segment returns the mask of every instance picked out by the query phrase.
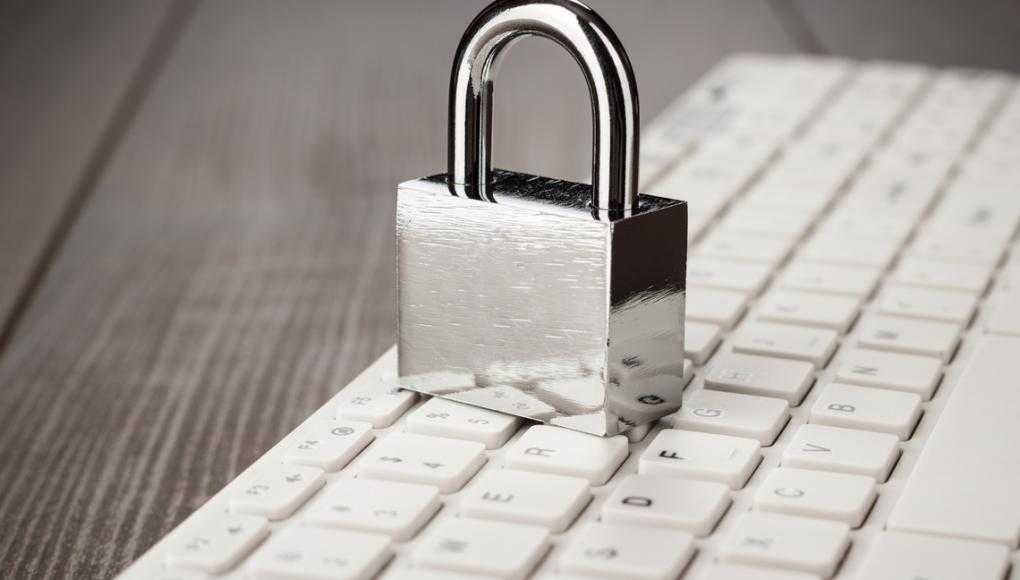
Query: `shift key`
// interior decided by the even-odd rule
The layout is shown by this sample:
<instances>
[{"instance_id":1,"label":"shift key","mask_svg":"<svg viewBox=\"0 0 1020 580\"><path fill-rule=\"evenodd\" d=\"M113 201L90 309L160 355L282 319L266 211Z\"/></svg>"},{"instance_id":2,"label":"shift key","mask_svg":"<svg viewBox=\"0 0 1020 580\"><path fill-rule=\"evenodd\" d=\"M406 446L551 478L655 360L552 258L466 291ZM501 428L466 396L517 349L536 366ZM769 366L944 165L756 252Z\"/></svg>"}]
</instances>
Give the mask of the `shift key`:
<instances>
[{"instance_id":1,"label":"shift key","mask_svg":"<svg viewBox=\"0 0 1020 580\"><path fill-rule=\"evenodd\" d=\"M970 361L959 379L888 520L888 529L1001 543L1013 548L1017 547L1020 534L1020 463L1017 458L1016 445L1020 438L1020 393L1015 372L1015 361L1020 351L1020 339L1009 337L982 337L979 341Z\"/></svg>"}]
</instances>

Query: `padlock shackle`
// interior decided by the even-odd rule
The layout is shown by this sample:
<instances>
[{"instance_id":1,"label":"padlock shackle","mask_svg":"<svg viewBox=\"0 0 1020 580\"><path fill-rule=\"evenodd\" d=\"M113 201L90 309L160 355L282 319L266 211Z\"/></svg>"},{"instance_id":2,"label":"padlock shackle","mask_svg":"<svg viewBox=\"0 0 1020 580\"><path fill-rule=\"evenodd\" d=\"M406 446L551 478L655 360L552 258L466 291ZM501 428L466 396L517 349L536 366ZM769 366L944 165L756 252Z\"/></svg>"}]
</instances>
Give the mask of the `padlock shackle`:
<instances>
[{"instance_id":1,"label":"padlock shackle","mask_svg":"<svg viewBox=\"0 0 1020 580\"><path fill-rule=\"evenodd\" d=\"M636 209L638 200L639 115L637 87L630 61L618 38L605 21L589 7L575 0L497 0L484 9L469 25L462 38L454 60L450 84L448 158L451 194L494 202L489 189L493 77L501 54L512 42L524 36L535 35L551 39L568 51L581 67L589 89L593 114L592 205L599 210L624 211Z\"/></svg>"}]
</instances>

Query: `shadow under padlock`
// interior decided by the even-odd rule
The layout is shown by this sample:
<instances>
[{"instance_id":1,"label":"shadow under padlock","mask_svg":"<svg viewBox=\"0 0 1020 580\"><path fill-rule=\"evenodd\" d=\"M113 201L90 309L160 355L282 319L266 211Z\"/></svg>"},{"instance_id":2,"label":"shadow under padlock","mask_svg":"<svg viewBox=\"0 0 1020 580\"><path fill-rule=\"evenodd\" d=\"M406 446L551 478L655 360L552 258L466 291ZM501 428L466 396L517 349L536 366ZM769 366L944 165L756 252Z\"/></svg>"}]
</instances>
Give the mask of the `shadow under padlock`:
<instances>
[{"instance_id":1,"label":"shadow under padlock","mask_svg":"<svg viewBox=\"0 0 1020 580\"><path fill-rule=\"evenodd\" d=\"M484 9L467 28L455 56L451 81L448 173L399 184L396 215L399 293L399 383L404 388L594 434L611 436L678 410L683 388L683 335L688 211L685 202L638 194L639 109L636 85L629 59L610 27L593 10L574 0L498 1ZM566 49L581 66L591 94L594 129L592 186L490 168L492 76L501 53L514 41L529 34L547 37Z\"/></svg>"}]
</instances>

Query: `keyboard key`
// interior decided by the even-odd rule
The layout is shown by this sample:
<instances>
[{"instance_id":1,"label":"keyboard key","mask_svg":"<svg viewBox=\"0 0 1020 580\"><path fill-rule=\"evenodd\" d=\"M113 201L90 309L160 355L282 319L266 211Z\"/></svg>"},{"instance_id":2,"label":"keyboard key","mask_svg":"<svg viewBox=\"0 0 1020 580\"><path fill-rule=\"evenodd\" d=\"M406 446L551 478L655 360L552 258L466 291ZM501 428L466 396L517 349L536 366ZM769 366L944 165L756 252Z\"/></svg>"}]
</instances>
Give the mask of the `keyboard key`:
<instances>
[{"instance_id":1,"label":"keyboard key","mask_svg":"<svg viewBox=\"0 0 1020 580\"><path fill-rule=\"evenodd\" d=\"M325 483L323 470L315 468L281 464L273 466L258 467L255 471L247 473L230 485L234 488L230 494L230 507L233 512L262 516L272 520L284 519L288 517Z\"/></svg>"},{"instance_id":2,"label":"keyboard key","mask_svg":"<svg viewBox=\"0 0 1020 580\"><path fill-rule=\"evenodd\" d=\"M987 288L993 269L989 264L955 264L948 266L944 263L931 260L915 258L904 258L890 276L890 280L903 285L949 290L965 291L980 294Z\"/></svg>"},{"instance_id":3,"label":"keyboard key","mask_svg":"<svg viewBox=\"0 0 1020 580\"><path fill-rule=\"evenodd\" d=\"M442 493L451 493L460 489L478 470L485 462L484 445L474 442L460 441L408 433L391 433L371 446L361 457L358 463L358 476L437 486Z\"/></svg>"},{"instance_id":4,"label":"keyboard key","mask_svg":"<svg viewBox=\"0 0 1020 580\"><path fill-rule=\"evenodd\" d=\"M305 521L322 526L344 528L388 535L396 540L403 541L410 539L436 512L442 506L437 487L397 482L349 478L343 478L333 482L314 500L301 516Z\"/></svg>"},{"instance_id":5,"label":"keyboard key","mask_svg":"<svg viewBox=\"0 0 1020 580\"><path fill-rule=\"evenodd\" d=\"M861 238L850 240L838 235L816 236L802 246L797 256L805 261L842 265L874 267L883 270L887 268L897 254L899 248L898 244L885 240L878 240Z\"/></svg>"},{"instance_id":6,"label":"keyboard key","mask_svg":"<svg viewBox=\"0 0 1020 580\"><path fill-rule=\"evenodd\" d=\"M871 315L863 318L858 326L860 330L856 343L862 347L885 351L934 357L944 362L948 362L954 354L959 341L959 327L953 324L909 319L897 317Z\"/></svg>"},{"instance_id":7,"label":"keyboard key","mask_svg":"<svg viewBox=\"0 0 1020 580\"><path fill-rule=\"evenodd\" d=\"M744 292L704 288L692 288L687 291L685 299L685 316L688 321L704 322L718 325L726 329L732 328L743 314L746 308L748 300L748 294Z\"/></svg>"},{"instance_id":8,"label":"keyboard key","mask_svg":"<svg viewBox=\"0 0 1020 580\"><path fill-rule=\"evenodd\" d=\"M660 475L720 482L734 489L742 488L762 458L759 441L750 439L706 433L665 429L660 432L642 454L639 463L639 473L643 475Z\"/></svg>"},{"instance_id":9,"label":"keyboard key","mask_svg":"<svg viewBox=\"0 0 1020 580\"><path fill-rule=\"evenodd\" d=\"M432 398L409 414L405 420L405 427L409 432L478 442L490 449L501 447L517 429L520 424L520 419L509 415L439 398Z\"/></svg>"},{"instance_id":10,"label":"keyboard key","mask_svg":"<svg viewBox=\"0 0 1020 580\"><path fill-rule=\"evenodd\" d=\"M563 550L559 559L559 567L563 572L624 579L644 578L660 580L671 580L677 577L694 553L693 539L689 534L679 531L649 528L623 527L593 523L585 526Z\"/></svg>"},{"instance_id":11,"label":"keyboard key","mask_svg":"<svg viewBox=\"0 0 1020 580\"><path fill-rule=\"evenodd\" d=\"M859 349L848 349L836 365L836 378L839 382L905 391L919 395L922 400L929 400L943 375L941 361L934 358Z\"/></svg>"},{"instance_id":12,"label":"keyboard key","mask_svg":"<svg viewBox=\"0 0 1020 580\"><path fill-rule=\"evenodd\" d=\"M721 342L721 329L714 325L695 322L686 322L684 329L684 344L685 356L698 365L705 363Z\"/></svg>"},{"instance_id":13,"label":"keyboard key","mask_svg":"<svg viewBox=\"0 0 1020 580\"><path fill-rule=\"evenodd\" d=\"M290 445L285 455L286 462L315 467L328 471L337 471L348 463L374 439L369 423L353 421L323 420L303 429Z\"/></svg>"},{"instance_id":14,"label":"keyboard key","mask_svg":"<svg viewBox=\"0 0 1020 580\"><path fill-rule=\"evenodd\" d=\"M546 527L555 532L562 532L574 521L579 513L592 500L587 479L504 469L493 469L483 474L461 495L459 509L462 514L481 519L491 519Z\"/></svg>"},{"instance_id":15,"label":"keyboard key","mask_svg":"<svg viewBox=\"0 0 1020 580\"><path fill-rule=\"evenodd\" d=\"M766 294L758 304L757 318L768 321L823 328L846 332L856 317L859 307L859 299L850 297L816 294L808 292L773 290Z\"/></svg>"},{"instance_id":16,"label":"keyboard key","mask_svg":"<svg viewBox=\"0 0 1020 580\"><path fill-rule=\"evenodd\" d=\"M687 284L689 288L696 288L700 287L733 290L756 294L763 288L769 277L771 270L767 265L735 262L717 259L692 256L687 265Z\"/></svg>"},{"instance_id":17,"label":"keyboard key","mask_svg":"<svg viewBox=\"0 0 1020 580\"><path fill-rule=\"evenodd\" d=\"M831 473L783 467L774 469L761 484L754 497L754 509L799 516L839 521L855 528L862 524L877 496L875 480L866 476Z\"/></svg>"},{"instance_id":18,"label":"keyboard key","mask_svg":"<svg viewBox=\"0 0 1020 580\"><path fill-rule=\"evenodd\" d=\"M679 529L700 537L708 535L714 528L731 503L729 487L718 483L655 476L631 475L621 482L602 506L602 521L609 524L664 527Z\"/></svg>"},{"instance_id":19,"label":"keyboard key","mask_svg":"<svg viewBox=\"0 0 1020 580\"><path fill-rule=\"evenodd\" d=\"M794 240L787 238L778 238L728 231L721 229L714 229L692 250L692 256L724 259L740 262L749 262L767 265L770 269L774 268L786 258L790 251Z\"/></svg>"},{"instance_id":20,"label":"keyboard key","mask_svg":"<svg viewBox=\"0 0 1020 580\"><path fill-rule=\"evenodd\" d=\"M977 264L991 267L997 264L1005 251L1005 244L1008 239L1007 235L978 235L964 228L941 228L923 230L906 251L906 256L945 263L954 263Z\"/></svg>"},{"instance_id":21,"label":"keyboard key","mask_svg":"<svg viewBox=\"0 0 1020 580\"><path fill-rule=\"evenodd\" d=\"M955 323L965 327L972 317L977 307L978 295L955 291L892 285L886 285L876 300L880 312L884 314Z\"/></svg>"},{"instance_id":22,"label":"keyboard key","mask_svg":"<svg viewBox=\"0 0 1020 580\"><path fill-rule=\"evenodd\" d=\"M1008 288L1004 287L998 289L990 300L991 306L990 314L984 322L984 332L988 334L1007 336L1020 337L1020 285Z\"/></svg>"},{"instance_id":23,"label":"keyboard key","mask_svg":"<svg viewBox=\"0 0 1020 580\"><path fill-rule=\"evenodd\" d=\"M799 572L761 569L757 567L718 563L713 565L702 574L697 576L697 580L819 580L817 575Z\"/></svg>"},{"instance_id":24,"label":"keyboard key","mask_svg":"<svg viewBox=\"0 0 1020 580\"><path fill-rule=\"evenodd\" d=\"M874 388L833 383L825 386L816 400L811 410L810 419L811 423L890 433L904 440L909 438L921 415L920 397L914 394Z\"/></svg>"},{"instance_id":25,"label":"keyboard key","mask_svg":"<svg viewBox=\"0 0 1020 580\"><path fill-rule=\"evenodd\" d=\"M711 390L700 390L689 394L679 411L667 418L674 428L684 430L697 431L757 439L761 445L771 445L787 422L789 418L788 404L785 400Z\"/></svg>"},{"instance_id":26,"label":"keyboard key","mask_svg":"<svg viewBox=\"0 0 1020 580\"><path fill-rule=\"evenodd\" d=\"M410 407L416 401L416 393L401 389L394 383L387 383L382 382L364 386L349 387L343 390L339 396L337 418L353 421L362 421L370 423L374 428L381 428L388 427Z\"/></svg>"},{"instance_id":27,"label":"keyboard key","mask_svg":"<svg viewBox=\"0 0 1020 580\"><path fill-rule=\"evenodd\" d=\"M775 284L778 288L830 294L844 295L861 298L869 296L878 283L881 273L880 268L844 266L805 261L794 259L777 279Z\"/></svg>"},{"instance_id":28,"label":"keyboard key","mask_svg":"<svg viewBox=\"0 0 1020 580\"><path fill-rule=\"evenodd\" d=\"M292 526L273 536L253 557L248 567L250 577L269 580L286 580L296 578L312 580L366 580L375 576L391 557L390 541L386 536L349 531L300 526Z\"/></svg>"},{"instance_id":29,"label":"keyboard key","mask_svg":"<svg viewBox=\"0 0 1020 580\"><path fill-rule=\"evenodd\" d=\"M849 530L845 524L760 512L752 512L742 516L726 541L721 547L719 556L722 561L768 567L784 568L817 574L826 578L832 576L849 545Z\"/></svg>"},{"instance_id":30,"label":"keyboard key","mask_svg":"<svg viewBox=\"0 0 1020 580\"><path fill-rule=\"evenodd\" d=\"M225 514L216 514L188 520L177 530L167 549L165 560L167 565L212 573L222 572L231 568L257 546L270 533L266 518L252 516Z\"/></svg>"},{"instance_id":31,"label":"keyboard key","mask_svg":"<svg viewBox=\"0 0 1020 580\"><path fill-rule=\"evenodd\" d=\"M859 577L871 580L898 580L905 579L948 580L962 578L969 580L999 580L1004 577L1009 561L1009 552L1006 547L987 543L884 531L876 536L867 552L859 572Z\"/></svg>"},{"instance_id":32,"label":"keyboard key","mask_svg":"<svg viewBox=\"0 0 1020 580\"><path fill-rule=\"evenodd\" d=\"M428 570L412 566L408 566L400 568L392 566L387 569L387 574L383 576L383 580L479 580L478 575L468 574L462 574L453 572L438 570Z\"/></svg>"},{"instance_id":33,"label":"keyboard key","mask_svg":"<svg viewBox=\"0 0 1020 580\"><path fill-rule=\"evenodd\" d=\"M556 416L560 413L551 406L515 387L505 385L497 387L487 387L445 395L449 398L471 405L478 405L484 407L498 407L502 409L508 408L534 419L548 419Z\"/></svg>"},{"instance_id":34,"label":"keyboard key","mask_svg":"<svg viewBox=\"0 0 1020 580\"><path fill-rule=\"evenodd\" d=\"M586 479L593 485L602 485L613 475L630 452L626 437L619 435L615 437L599 437L546 425L533 425L508 449L504 459L507 467Z\"/></svg>"},{"instance_id":35,"label":"keyboard key","mask_svg":"<svg viewBox=\"0 0 1020 580\"><path fill-rule=\"evenodd\" d=\"M414 547L411 556L412 560L421 567L502 578L523 578L533 569L548 548L548 532L545 528L461 518L450 518L432 525Z\"/></svg>"},{"instance_id":36,"label":"keyboard key","mask_svg":"<svg viewBox=\"0 0 1020 580\"><path fill-rule=\"evenodd\" d=\"M786 400L791 405L799 404L813 382L813 367L810 363L757 356L726 353L715 358L709 368L705 378L705 388L730 392L779 398Z\"/></svg>"},{"instance_id":37,"label":"keyboard key","mask_svg":"<svg viewBox=\"0 0 1020 580\"><path fill-rule=\"evenodd\" d=\"M1020 392L1017 388L1014 369L1020 348L1020 339L1001 337L983 337L978 340L969 362L957 382L888 519L887 528L895 530L1001 543L1015 549L1020 539L1020 505L1017 501L1017 491L1020 487L1020 462L1016 462L1016 441L1020 440Z\"/></svg>"},{"instance_id":38,"label":"keyboard key","mask_svg":"<svg viewBox=\"0 0 1020 580\"><path fill-rule=\"evenodd\" d=\"M838 335L830 330L808 328L782 324L759 322L746 322L737 330L733 345L734 351L738 353L782 358L810 362L816 369L824 366L834 351L837 343Z\"/></svg>"},{"instance_id":39,"label":"keyboard key","mask_svg":"<svg viewBox=\"0 0 1020 580\"><path fill-rule=\"evenodd\" d=\"M886 480L899 455L898 437L884 433L875 433L828 426L807 424L801 426L782 454L781 464L785 467L795 467L869 476L882 483Z\"/></svg>"}]
</instances>

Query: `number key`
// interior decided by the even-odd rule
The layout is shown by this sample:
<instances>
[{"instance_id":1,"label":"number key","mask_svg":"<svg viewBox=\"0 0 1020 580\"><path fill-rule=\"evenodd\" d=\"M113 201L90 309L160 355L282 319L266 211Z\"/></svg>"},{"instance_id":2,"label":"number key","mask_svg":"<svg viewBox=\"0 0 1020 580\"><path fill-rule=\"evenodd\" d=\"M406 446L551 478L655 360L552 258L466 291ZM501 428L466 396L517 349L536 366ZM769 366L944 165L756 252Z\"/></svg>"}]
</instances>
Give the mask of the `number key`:
<instances>
[{"instance_id":1,"label":"number key","mask_svg":"<svg viewBox=\"0 0 1020 580\"><path fill-rule=\"evenodd\" d=\"M509 415L439 398L432 398L407 416L405 423L407 430L414 433L474 441L484 444L489 450L501 447L516 430L520 423L519 419Z\"/></svg>"}]
</instances>

